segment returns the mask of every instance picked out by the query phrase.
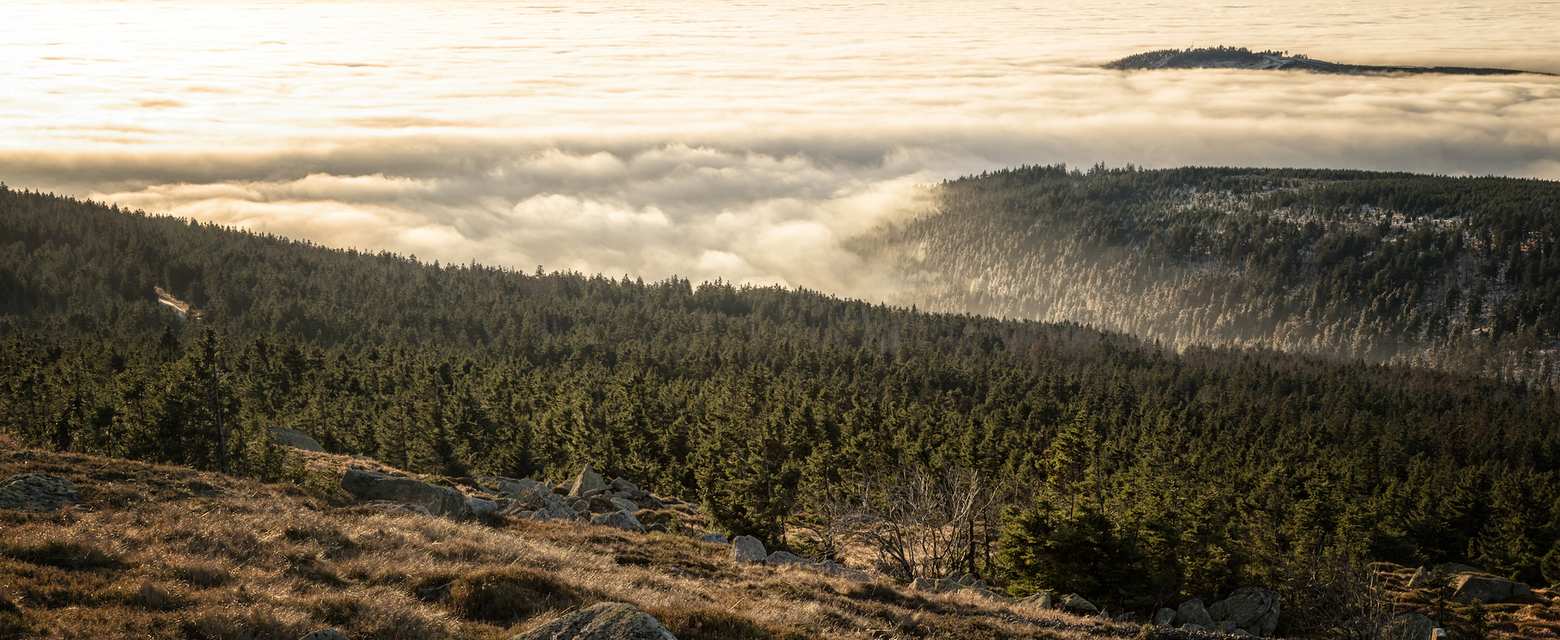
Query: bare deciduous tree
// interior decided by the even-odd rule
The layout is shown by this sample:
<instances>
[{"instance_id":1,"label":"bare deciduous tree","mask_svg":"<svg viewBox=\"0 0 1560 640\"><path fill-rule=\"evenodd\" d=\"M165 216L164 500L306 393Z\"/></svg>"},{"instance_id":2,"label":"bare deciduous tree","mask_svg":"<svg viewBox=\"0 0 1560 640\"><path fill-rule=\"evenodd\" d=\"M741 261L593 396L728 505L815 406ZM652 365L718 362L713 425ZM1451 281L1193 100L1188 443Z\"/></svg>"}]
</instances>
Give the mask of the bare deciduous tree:
<instances>
[{"instance_id":1,"label":"bare deciduous tree","mask_svg":"<svg viewBox=\"0 0 1560 640\"><path fill-rule=\"evenodd\" d=\"M975 472L961 470L940 472L917 469L873 481L867 481L840 494L838 498L818 507L809 527L823 546L838 549L850 544L864 545L877 555L878 564L892 575L908 581L918 578L942 578L963 571L976 574L979 551L989 536L997 499L994 483Z\"/></svg>"}]
</instances>

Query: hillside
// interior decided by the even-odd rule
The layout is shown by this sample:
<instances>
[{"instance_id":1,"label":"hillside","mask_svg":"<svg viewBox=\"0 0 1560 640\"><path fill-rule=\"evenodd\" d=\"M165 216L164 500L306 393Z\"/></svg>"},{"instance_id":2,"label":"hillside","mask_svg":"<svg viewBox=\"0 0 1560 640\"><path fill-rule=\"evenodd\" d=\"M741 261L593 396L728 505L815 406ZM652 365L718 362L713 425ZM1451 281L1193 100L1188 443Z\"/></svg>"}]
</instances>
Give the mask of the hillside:
<instances>
[{"instance_id":1,"label":"hillside","mask_svg":"<svg viewBox=\"0 0 1560 640\"><path fill-rule=\"evenodd\" d=\"M1560 183L1502 178L1460 178L1344 171L1195 168L1153 171L1096 168L1084 174L1059 167L1030 167L948 182L940 189L934 213L864 242L862 250L897 265L916 300L926 308L1083 324L1129 333L1169 345L1232 345L1424 365L1555 385L1560 348Z\"/></svg>"},{"instance_id":2,"label":"hillside","mask_svg":"<svg viewBox=\"0 0 1560 640\"><path fill-rule=\"evenodd\" d=\"M1318 635L1339 616L1331 587L1317 589L1317 567L1336 567L1341 580L1374 558L1405 564L1466 562L1537 585L1560 577L1559 402L1553 390L1477 376L1254 350L1191 348L1178 352L1131 337L1077 326L928 313L781 289L660 282L422 263L400 256L343 251L10 189L0 194L0 428L27 446L183 465L272 480L289 478L289 465L268 434L276 426L306 432L335 454L366 456L409 472L461 477L487 474L560 480L584 463L699 504L711 528L822 557L844 556L831 515L842 503L872 513L893 511L917 478L973 478L972 503L941 529L958 532L939 557L885 558L873 570L898 584L975 573L1012 596L1075 591L1104 607L1143 617L1194 596L1211 602L1252 584L1271 588L1285 603L1279 634ZM1531 190L1510 197L1527 204L1547 183L1515 183ZM1112 181L1062 175L1059 179L1106 189ZM158 290L189 307L187 318L162 302ZM1117 181L1177 175L1114 173Z\"/></svg>"},{"instance_id":3,"label":"hillside","mask_svg":"<svg viewBox=\"0 0 1560 640\"><path fill-rule=\"evenodd\" d=\"M1338 63L1311 58L1303 54L1292 55L1278 51L1253 51L1246 48L1222 47L1158 50L1131 55L1105 64L1105 68L1121 70L1206 69L1287 70L1321 73L1359 75L1402 74L1497 75L1525 74L1550 75L1545 73L1495 68L1444 66L1413 66L1369 65Z\"/></svg>"},{"instance_id":4,"label":"hillside","mask_svg":"<svg viewBox=\"0 0 1560 640\"><path fill-rule=\"evenodd\" d=\"M1133 638L1138 626L1075 616L967 593L927 594L880 583L853 582L800 568L737 562L728 547L675 533L633 533L597 526L501 517L486 523L455 521L354 502L333 484L346 465L363 463L333 456L313 457L303 486L265 484L182 468L0 447L0 480L21 473L49 474L72 481L81 495L61 513L0 510L0 638L22 637L295 640L310 632L333 627L350 638L411 640L505 638L596 602L630 602L659 619L680 640L751 640L821 638L1026 638L1066 640ZM7 605L20 608L21 616L8 617Z\"/></svg>"}]
</instances>

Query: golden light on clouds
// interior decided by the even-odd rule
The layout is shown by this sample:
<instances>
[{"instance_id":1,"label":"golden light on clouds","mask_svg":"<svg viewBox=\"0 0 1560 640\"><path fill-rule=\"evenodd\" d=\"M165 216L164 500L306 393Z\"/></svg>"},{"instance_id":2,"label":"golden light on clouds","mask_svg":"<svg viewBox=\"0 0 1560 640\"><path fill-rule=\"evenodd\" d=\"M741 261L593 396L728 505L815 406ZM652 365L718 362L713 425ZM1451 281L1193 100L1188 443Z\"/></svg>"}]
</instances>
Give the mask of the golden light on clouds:
<instances>
[{"instance_id":1,"label":"golden light on clouds","mask_svg":"<svg viewBox=\"0 0 1560 640\"><path fill-rule=\"evenodd\" d=\"M1560 72L1552 27L1560 22L1560 3L1357 3L1300 0L1281 3L987 3L801 4L661 3L283 2L254 6L222 2L8 2L0 7L0 62L6 90L0 97L0 180L346 246L399 250L425 258L624 273L786 283L868 295L882 286L846 247L851 236L916 208L922 183L1022 162L1327 166L1560 178L1560 79L1541 77L1354 77L1248 72L1117 73L1096 68L1103 61L1149 48L1219 44L1282 48L1349 62L1490 65Z\"/></svg>"}]
</instances>

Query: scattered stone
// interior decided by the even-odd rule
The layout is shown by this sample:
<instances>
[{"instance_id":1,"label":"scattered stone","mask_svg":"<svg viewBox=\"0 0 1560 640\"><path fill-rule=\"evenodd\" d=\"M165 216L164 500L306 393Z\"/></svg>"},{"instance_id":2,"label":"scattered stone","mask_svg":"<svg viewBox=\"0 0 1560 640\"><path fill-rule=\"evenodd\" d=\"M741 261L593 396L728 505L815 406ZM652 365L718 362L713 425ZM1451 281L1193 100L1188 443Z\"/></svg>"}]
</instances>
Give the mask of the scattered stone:
<instances>
[{"instance_id":1,"label":"scattered stone","mask_svg":"<svg viewBox=\"0 0 1560 640\"><path fill-rule=\"evenodd\" d=\"M55 511L67 505L79 502L80 498L73 483L66 479L49 475L34 473L13 475L0 484L0 509L35 511Z\"/></svg>"},{"instance_id":2,"label":"scattered stone","mask_svg":"<svg viewBox=\"0 0 1560 640\"><path fill-rule=\"evenodd\" d=\"M631 512L637 512L641 507L633 501L612 495L608 500L616 509Z\"/></svg>"},{"instance_id":3,"label":"scattered stone","mask_svg":"<svg viewBox=\"0 0 1560 640\"><path fill-rule=\"evenodd\" d=\"M348 640L347 636L341 632L332 628L318 630L301 637L299 640Z\"/></svg>"},{"instance_id":4,"label":"scattered stone","mask_svg":"<svg viewBox=\"0 0 1560 640\"><path fill-rule=\"evenodd\" d=\"M644 532L644 526L633 514L623 511L616 511L611 513L595 515L591 519L592 524L612 527L635 532Z\"/></svg>"},{"instance_id":5,"label":"scattered stone","mask_svg":"<svg viewBox=\"0 0 1560 640\"><path fill-rule=\"evenodd\" d=\"M1174 621L1177 614L1175 610L1167 608L1160 608L1155 614L1153 618L1153 624L1157 626L1170 626Z\"/></svg>"},{"instance_id":6,"label":"scattered stone","mask_svg":"<svg viewBox=\"0 0 1560 640\"><path fill-rule=\"evenodd\" d=\"M1531 588L1525 584L1485 574L1463 574L1455 578L1452 584L1454 591L1452 599L1457 602L1465 604L1484 603L1497 603L1526 598L1532 595Z\"/></svg>"},{"instance_id":7,"label":"scattered stone","mask_svg":"<svg viewBox=\"0 0 1560 640\"><path fill-rule=\"evenodd\" d=\"M610 484L610 490L616 495L623 498L637 502L648 496L648 493L630 481L622 478L614 478Z\"/></svg>"},{"instance_id":8,"label":"scattered stone","mask_svg":"<svg viewBox=\"0 0 1560 640\"><path fill-rule=\"evenodd\" d=\"M552 494L551 488L544 483L530 479L517 479L498 476L484 476L477 479L478 486L509 498L518 500L531 499L540 499L544 496Z\"/></svg>"},{"instance_id":9,"label":"scattered stone","mask_svg":"<svg viewBox=\"0 0 1560 640\"><path fill-rule=\"evenodd\" d=\"M515 637L511 640L677 640L656 618L626 603L609 602L594 605L564 616Z\"/></svg>"},{"instance_id":10,"label":"scattered stone","mask_svg":"<svg viewBox=\"0 0 1560 640\"><path fill-rule=\"evenodd\" d=\"M770 553L764 560L766 564L778 566L783 565L804 565L809 564L809 561L795 554L782 550Z\"/></svg>"},{"instance_id":11,"label":"scattered stone","mask_svg":"<svg viewBox=\"0 0 1560 640\"><path fill-rule=\"evenodd\" d=\"M1238 589L1227 598L1216 603L1208 608L1208 614L1215 620L1232 622L1235 627L1246 630L1260 636L1271 636L1277 627L1280 612L1279 597L1277 593L1271 590L1253 587Z\"/></svg>"},{"instance_id":12,"label":"scattered stone","mask_svg":"<svg viewBox=\"0 0 1560 640\"><path fill-rule=\"evenodd\" d=\"M324 452L323 446L318 441L307 434L294 429L279 427L274 427L269 430L272 440L279 444L301 450L315 452Z\"/></svg>"},{"instance_id":13,"label":"scattered stone","mask_svg":"<svg viewBox=\"0 0 1560 640\"><path fill-rule=\"evenodd\" d=\"M1396 615L1391 621L1387 637L1391 640L1426 640L1430 638L1435 626L1434 621L1428 617L1419 613L1409 612Z\"/></svg>"},{"instance_id":14,"label":"scattered stone","mask_svg":"<svg viewBox=\"0 0 1560 640\"><path fill-rule=\"evenodd\" d=\"M729 543L727 536L717 533L706 533L698 539L702 542L720 544L724 545Z\"/></svg>"},{"instance_id":15,"label":"scattered stone","mask_svg":"<svg viewBox=\"0 0 1560 640\"><path fill-rule=\"evenodd\" d=\"M755 563L765 562L768 554L762 542L751 536L738 536L732 539L733 556L737 561Z\"/></svg>"},{"instance_id":16,"label":"scattered stone","mask_svg":"<svg viewBox=\"0 0 1560 640\"><path fill-rule=\"evenodd\" d=\"M1100 609L1090 601L1077 594L1068 594L1060 597L1059 604L1061 609L1068 612L1084 614L1096 614L1100 613Z\"/></svg>"},{"instance_id":17,"label":"scattered stone","mask_svg":"<svg viewBox=\"0 0 1560 640\"><path fill-rule=\"evenodd\" d=\"M1018 602L1034 608L1045 609L1054 609L1053 597L1050 592L1042 592L1023 598Z\"/></svg>"},{"instance_id":18,"label":"scattered stone","mask_svg":"<svg viewBox=\"0 0 1560 640\"><path fill-rule=\"evenodd\" d=\"M609 486L602 476L594 471L591 465L586 464L569 485L568 496L572 498L588 497L588 493L594 491L606 491Z\"/></svg>"},{"instance_id":19,"label":"scattered stone","mask_svg":"<svg viewBox=\"0 0 1560 640\"><path fill-rule=\"evenodd\" d=\"M1200 599L1194 598L1181 604L1177 610L1174 622L1183 625L1190 624L1205 628L1212 626L1213 621L1211 616Z\"/></svg>"},{"instance_id":20,"label":"scattered stone","mask_svg":"<svg viewBox=\"0 0 1560 640\"><path fill-rule=\"evenodd\" d=\"M475 517L481 518L496 514L499 509L499 505L494 501L476 497L468 497L466 500L469 511Z\"/></svg>"},{"instance_id":21,"label":"scattered stone","mask_svg":"<svg viewBox=\"0 0 1560 640\"><path fill-rule=\"evenodd\" d=\"M462 519L471 517L472 511L464 494L452 488L439 486L407 478L359 469L348 469L342 478L341 487L360 500L383 500L421 507L432 515Z\"/></svg>"},{"instance_id":22,"label":"scattered stone","mask_svg":"<svg viewBox=\"0 0 1560 640\"><path fill-rule=\"evenodd\" d=\"M575 519L577 515L574 510L560 504L555 506L546 506L531 513L530 519L538 521L569 520Z\"/></svg>"}]
</instances>

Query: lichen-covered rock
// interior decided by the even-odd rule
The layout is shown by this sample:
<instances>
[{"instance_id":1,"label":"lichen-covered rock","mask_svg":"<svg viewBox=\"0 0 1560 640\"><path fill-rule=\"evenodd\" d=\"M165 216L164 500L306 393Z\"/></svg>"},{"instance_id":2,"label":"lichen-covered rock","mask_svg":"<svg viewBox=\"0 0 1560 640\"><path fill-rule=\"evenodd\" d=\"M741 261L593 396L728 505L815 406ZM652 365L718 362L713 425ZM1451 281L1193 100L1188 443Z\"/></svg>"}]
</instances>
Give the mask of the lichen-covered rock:
<instances>
[{"instance_id":1,"label":"lichen-covered rock","mask_svg":"<svg viewBox=\"0 0 1560 640\"><path fill-rule=\"evenodd\" d=\"M1100 610L1097 606L1080 595L1076 594L1068 594L1061 597L1059 601L1060 608L1065 611L1082 614L1098 614Z\"/></svg>"},{"instance_id":2,"label":"lichen-covered rock","mask_svg":"<svg viewBox=\"0 0 1560 640\"><path fill-rule=\"evenodd\" d=\"M1435 622L1425 615L1412 612L1395 615L1391 621L1386 638L1390 640L1428 640L1435 627Z\"/></svg>"},{"instance_id":3,"label":"lichen-covered rock","mask_svg":"<svg viewBox=\"0 0 1560 640\"><path fill-rule=\"evenodd\" d=\"M0 509L35 511L53 511L80 501L80 497L73 483L66 479L49 475L33 473L13 475L0 484Z\"/></svg>"},{"instance_id":4,"label":"lichen-covered rock","mask_svg":"<svg viewBox=\"0 0 1560 640\"><path fill-rule=\"evenodd\" d=\"M512 499L538 499L543 495L552 495L552 490L547 484L527 478L519 479L500 476L484 476L477 478L478 486Z\"/></svg>"},{"instance_id":5,"label":"lichen-covered rock","mask_svg":"<svg viewBox=\"0 0 1560 640\"><path fill-rule=\"evenodd\" d=\"M633 501L628 499L616 496L612 496L607 499L618 510L627 511L631 513L636 512L640 509L640 505Z\"/></svg>"},{"instance_id":6,"label":"lichen-covered rock","mask_svg":"<svg viewBox=\"0 0 1560 640\"><path fill-rule=\"evenodd\" d=\"M785 551L774 551L765 557L764 561L766 564L778 566L783 565L804 565L809 564L809 561L795 554Z\"/></svg>"},{"instance_id":7,"label":"lichen-covered rock","mask_svg":"<svg viewBox=\"0 0 1560 640\"><path fill-rule=\"evenodd\" d=\"M636 532L644 532L644 526L633 514L623 511L617 511L609 513L596 515L591 518L592 524L611 527Z\"/></svg>"},{"instance_id":8,"label":"lichen-covered rock","mask_svg":"<svg viewBox=\"0 0 1560 640\"><path fill-rule=\"evenodd\" d=\"M1177 610L1174 623L1181 625L1193 624L1203 628L1212 626L1213 620L1200 598L1193 598L1181 604Z\"/></svg>"},{"instance_id":9,"label":"lichen-covered rock","mask_svg":"<svg viewBox=\"0 0 1560 640\"><path fill-rule=\"evenodd\" d=\"M472 517L471 508L464 493L451 488L434 485L416 480L372 471L357 469L348 469L342 478L341 487L359 500L378 500L395 502L423 508L432 515L461 519Z\"/></svg>"},{"instance_id":10,"label":"lichen-covered rock","mask_svg":"<svg viewBox=\"0 0 1560 640\"><path fill-rule=\"evenodd\" d=\"M284 446L311 452L324 452L323 446L317 440L305 433L294 429L278 427L274 427L269 430L272 440Z\"/></svg>"},{"instance_id":11,"label":"lichen-covered rock","mask_svg":"<svg viewBox=\"0 0 1560 640\"><path fill-rule=\"evenodd\" d=\"M572 520L576 518L578 514L572 509L559 503L558 505L551 505L535 510L530 514L529 519L537 521Z\"/></svg>"},{"instance_id":12,"label":"lichen-covered rock","mask_svg":"<svg viewBox=\"0 0 1560 640\"><path fill-rule=\"evenodd\" d=\"M603 477L593 469L591 465L587 464L582 469L569 484L568 497L577 498L587 497L596 493L608 491L609 486Z\"/></svg>"},{"instance_id":13,"label":"lichen-covered rock","mask_svg":"<svg viewBox=\"0 0 1560 640\"><path fill-rule=\"evenodd\" d=\"M1466 573L1454 579L1452 583L1454 590L1452 597L1454 601L1465 604L1484 603L1497 603L1526 598L1532 595L1531 588L1526 584L1486 574Z\"/></svg>"},{"instance_id":14,"label":"lichen-covered rock","mask_svg":"<svg viewBox=\"0 0 1560 640\"><path fill-rule=\"evenodd\" d=\"M1208 614L1215 620L1221 622L1231 622L1237 628L1243 629L1260 636L1271 636L1277 627L1280 612L1279 597L1277 593L1271 590L1253 587L1238 589L1227 598L1216 603L1208 609Z\"/></svg>"},{"instance_id":15,"label":"lichen-covered rock","mask_svg":"<svg viewBox=\"0 0 1560 640\"><path fill-rule=\"evenodd\" d=\"M674 636L653 617L628 604L611 602L597 604L569 614L514 637L513 640L677 640Z\"/></svg>"},{"instance_id":16,"label":"lichen-covered rock","mask_svg":"<svg viewBox=\"0 0 1560 640\"><path fill-rule=\"evenodd\" d=\"M767 551L762 542L751 536L737 536L732 541L734 559L741 562L759 563L764 562L768 555Z\"/></svg>"},{"instance_id":17,"label":"lichen-covered rock","mask_svg":"<svg viewBox=\"0 0 1560 640\"><path fill-rule=\"evenodd\" d=\"M1020 600L1020 604L1039 609L1054 609L1053 596L1051 592L1042 592L1024 598Z\"/></svg>"}]
</instances>

